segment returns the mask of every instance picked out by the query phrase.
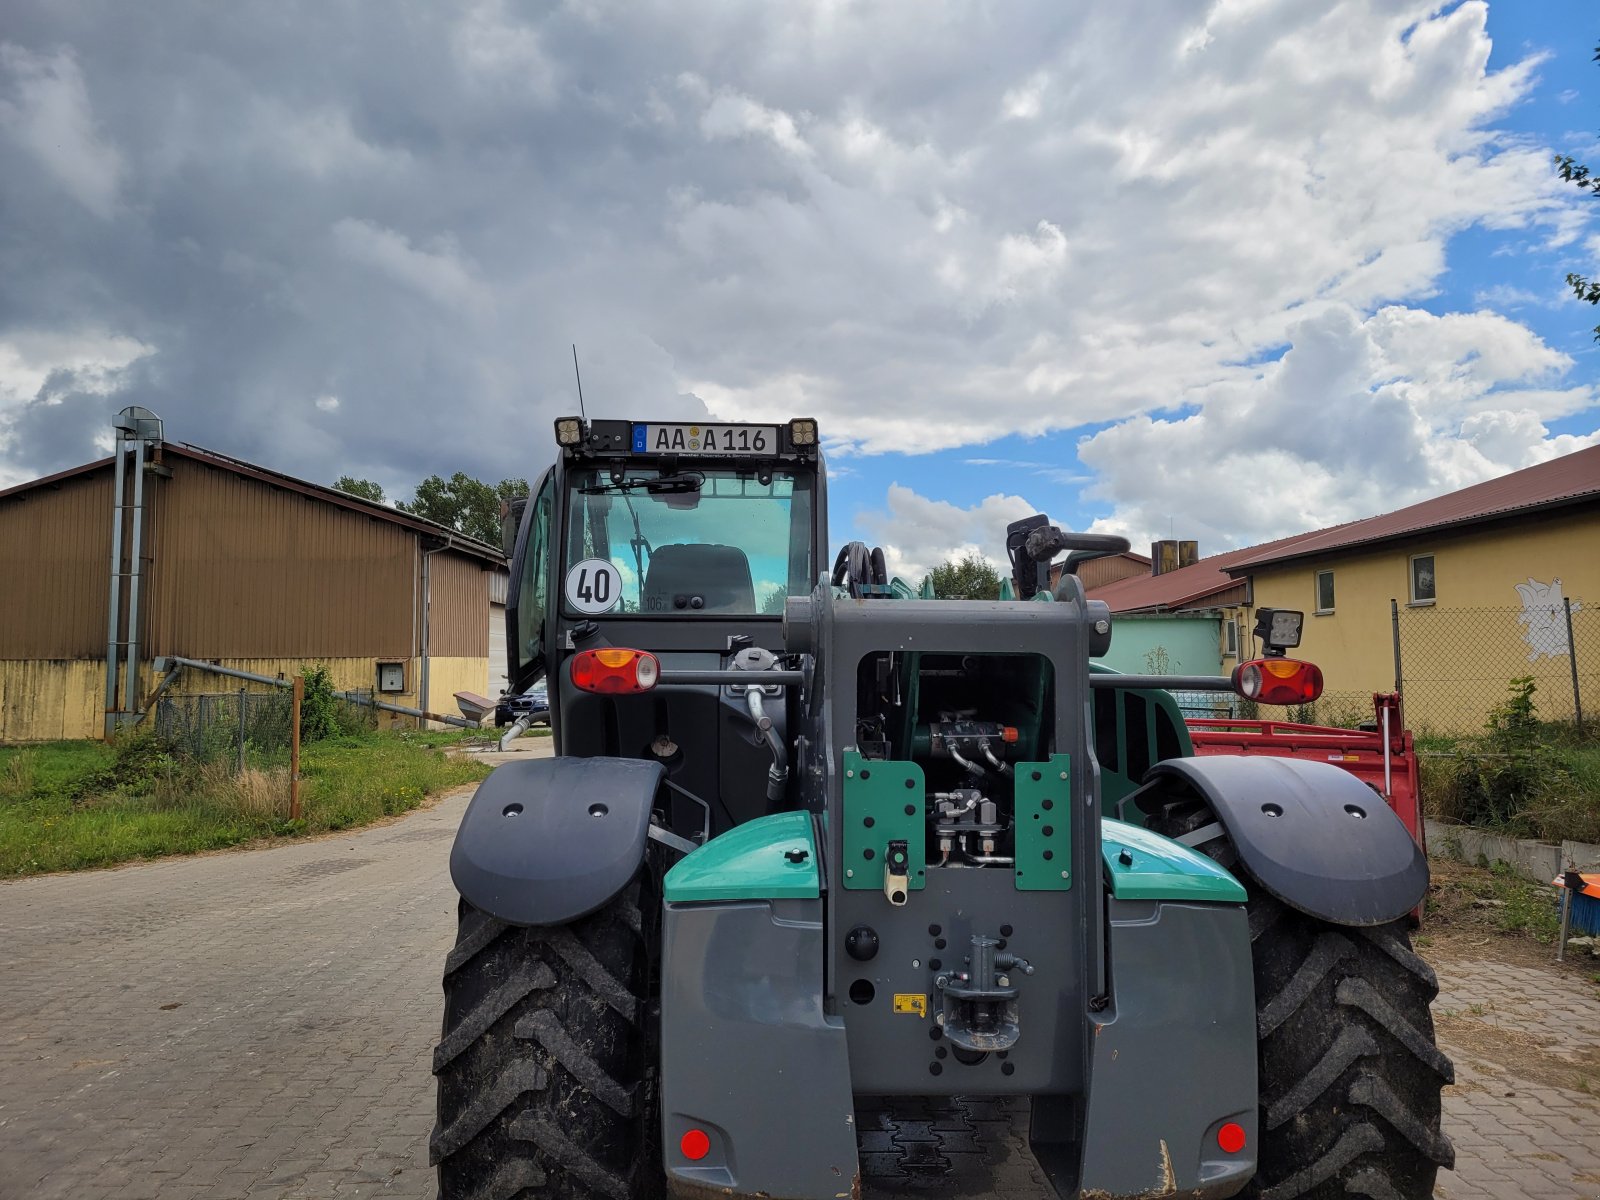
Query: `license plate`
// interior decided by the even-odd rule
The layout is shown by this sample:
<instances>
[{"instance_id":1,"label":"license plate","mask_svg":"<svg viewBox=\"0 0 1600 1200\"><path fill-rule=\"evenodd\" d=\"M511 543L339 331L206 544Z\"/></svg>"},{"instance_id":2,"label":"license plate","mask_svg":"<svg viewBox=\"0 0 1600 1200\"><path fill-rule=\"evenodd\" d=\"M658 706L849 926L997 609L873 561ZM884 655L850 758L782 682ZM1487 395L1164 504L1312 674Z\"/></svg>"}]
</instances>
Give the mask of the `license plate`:
<instances>
[{"instance_id":1,"label":"license plate","mask_svg":"<svg viewBox=\"0 0 1600 1200\"><path fill-rule=\"evenodd\" d=\"M771 455L778 451L778 426L768 425L717 424L633 424L633 452L654 454L689 453L708 455Z\"/></svg>"}]
</instances>

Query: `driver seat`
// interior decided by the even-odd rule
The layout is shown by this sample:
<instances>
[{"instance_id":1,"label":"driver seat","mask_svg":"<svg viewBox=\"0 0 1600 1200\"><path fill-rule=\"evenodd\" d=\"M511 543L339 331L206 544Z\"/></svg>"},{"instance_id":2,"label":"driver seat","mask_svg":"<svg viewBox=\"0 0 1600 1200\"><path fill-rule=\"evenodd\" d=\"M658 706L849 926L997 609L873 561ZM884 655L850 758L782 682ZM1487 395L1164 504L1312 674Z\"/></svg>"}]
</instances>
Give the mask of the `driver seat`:
<instances>
[{"instance_id":1,"label":"driver seat","mask_svg":"<svg viewBox=\"0 0 1600 1200\"><path fill-rule=\"evenodd\" d=\"M718 544L671 544L656 548L651 555L644 583L644 612L649 613L712 612L748 615L756 612L752 576L747 556L741 548Z\"/></svg>"}]
</instances>

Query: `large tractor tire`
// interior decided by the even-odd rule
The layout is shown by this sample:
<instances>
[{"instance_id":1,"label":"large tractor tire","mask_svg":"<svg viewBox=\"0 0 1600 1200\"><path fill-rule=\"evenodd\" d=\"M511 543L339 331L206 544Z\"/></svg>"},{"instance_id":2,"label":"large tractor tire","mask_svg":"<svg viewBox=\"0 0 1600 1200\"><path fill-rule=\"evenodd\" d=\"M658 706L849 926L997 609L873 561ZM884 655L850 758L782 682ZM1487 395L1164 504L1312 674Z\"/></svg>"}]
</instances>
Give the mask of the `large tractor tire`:
<instances>
[{"instance_id":1,"label":"large tractor tire","mask_svg":"<svg viewBox=\"0 0 1600 1200\"><path fill-rule=\"evenodd\" d=\"M1438 1169L1454 1167L1454 1148L1441 1129L1441 1092L1454 1078L1452 1063L1437 1047L1429 1006L1439 989L1433 970L1412 950L1406 920L1368 928L1340 927L1307 915L1266 894L1241 867L1226 836L1197 847L1235 872L1246 886L1256 996L1259 1079L1258 1173L1241 1195L1256 1200L1330 1200L1362 1195L1373 1200L1430 1200ZM1171 836L1212 823L1210 811L1186 805L1168 810L1152 827Z\"/></svg>"},{"instance_id":2,"label":"large tractor tire","mask_svg":"<svg viewBox=\"0 0 1600 1200\"><path fill-rule=\"evenodd\" d=\"M508 925L461 901L457 943L445 963L443 1036L434 1054L439 1116L430 1144L430 1162L438 1168L439 1200L631 1200L654 1195L660 1188L658 1085L647 1028L652 992L652 947L659 914L641 910L642 885L637 882L601 910L568 926L530 928Z\"/></svg>"}]
</instances>

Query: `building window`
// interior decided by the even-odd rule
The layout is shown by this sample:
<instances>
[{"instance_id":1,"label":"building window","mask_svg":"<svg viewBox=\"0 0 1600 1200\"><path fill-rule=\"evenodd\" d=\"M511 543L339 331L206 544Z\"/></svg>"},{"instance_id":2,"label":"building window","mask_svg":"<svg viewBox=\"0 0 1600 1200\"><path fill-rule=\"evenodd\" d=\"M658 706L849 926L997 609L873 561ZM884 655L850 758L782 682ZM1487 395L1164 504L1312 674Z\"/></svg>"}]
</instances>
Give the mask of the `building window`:
<instances>
[{"instance_id":1,"label":"building window","mask_svg":"<svg viewBox=\"0 0 1600 1200\"><path fill-rule=\"evenodd\" d=\"M1232 617L1225 617L1223 623L1223 657L1236 657L1238 653L1238 625Z\"/></svg>"},{"instance_id":2,"label":"building window","mask_svg":"<svg viewBox=\"0 0 1600 1200\"><path fill-rule=\"evenodd\" d=\"M1434 604L1436 597L1435 562L1433 554L1411 556L1410 561L1410 604Z\"/></svg>"},{"instance_id":3,"label":"building window","mask_svg":"<svg viewBox=\"0 0 1600 1200\"><path fill-rule=\"evenodd\" d=\"M1316 613L1330 613L1334 611L1335 605L1334 574L1333 570L1323 570L1316 573Z\"/></svg>"}]
</instances>

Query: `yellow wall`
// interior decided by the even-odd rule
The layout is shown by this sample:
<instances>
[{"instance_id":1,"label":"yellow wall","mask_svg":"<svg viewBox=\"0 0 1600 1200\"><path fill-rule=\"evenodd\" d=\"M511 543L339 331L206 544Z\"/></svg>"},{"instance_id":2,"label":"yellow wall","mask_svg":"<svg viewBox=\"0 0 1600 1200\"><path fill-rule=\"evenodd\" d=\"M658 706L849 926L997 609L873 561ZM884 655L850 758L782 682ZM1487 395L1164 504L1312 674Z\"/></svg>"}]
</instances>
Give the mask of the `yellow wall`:
<instances>
[{"instance_id":1,"label":"yellow wall","mask_svg":"<svg viewBox=\"0 0 1600 1200\"><path fill-rule=\"evenodd\" d=\"M456 691L469 691L492 700L494 696L488 693L488 658L456 658L432 657L430 662L428 711L444 715L460 716L454 697ZM413 704L417 702L408 700L402 703Z\"/></svg>"},{"instance_id":2,"label":"yellow wall","mask_svg":"<svg viewBox=\"0 0 1600 1200\"><path fill-rule=\"evenodd\" d=\"M105 664L103 660L0 660L0 743L102 737L104 727ZM432 658L430 666L430 711L459 716L453 697L457 689L484 693L488 671L487 658ZM369 658L322 659L338 689L376 689L376 660ZM255 690L266 686L187 668L170 689L178 694L234 692L242 685ZM307 663L300 660L274 659L222 659L220 665L264 675L291 678ZM410 707L419 707L420 659L406 660L405 692L377 694L378 699ZM380 728L414 726L415 718L379 712ZM148 661L141 671L140 695L147 697L159 682Z\"/></svg>"},{"instance_id":3,"label":"yellow wall","mask_svg":"<svg viewBox=\"0 0 1600 1200\"><path fill-rule=\"evenodd\" d=\"M0 743L73 739L100 736L103 730L105 668L103 660L0 660Z\"/></svg>"},{"instance_id":4,"label":"yellow wall","mask_svg":"<svg viewBox=\"0 0 1600 1200\"><path fill-rule=\"evenodd\" d=\"M1515 617L1523 602L1514 585L1561 579L1563 595L1600 611L1600 511L1559 511L1447 536L1425 537L1259 570L1252 577L1254 606L1298 609L1307 613L1299 656L1320 665L1329 692L1392 691L1395 677L1390 599L1400 602L1402 653L1406 677L1457 678L1463 693L1450 698L1461 730L1482 726L1482 714L1505 697L1509 678L1520 673L1550 674L1551 707L1558 703L1560 683L1569 668L1546 657L1536 669L1528 664L1522 628ZM1410 557L1434 554L1436 600L1433 605L1409 605ZM1330 615L1316 615L1316 573L1327 568L1334 571L1335 609ZM1407 718L1415 726L1448 727L1441 696L1439 721L1420 711L1408 693ZM1566 683L1566 702L1570 710L1570 682ZM1580 655L1586 645L1578 634Z\"/></svg>"}]
</instances>

